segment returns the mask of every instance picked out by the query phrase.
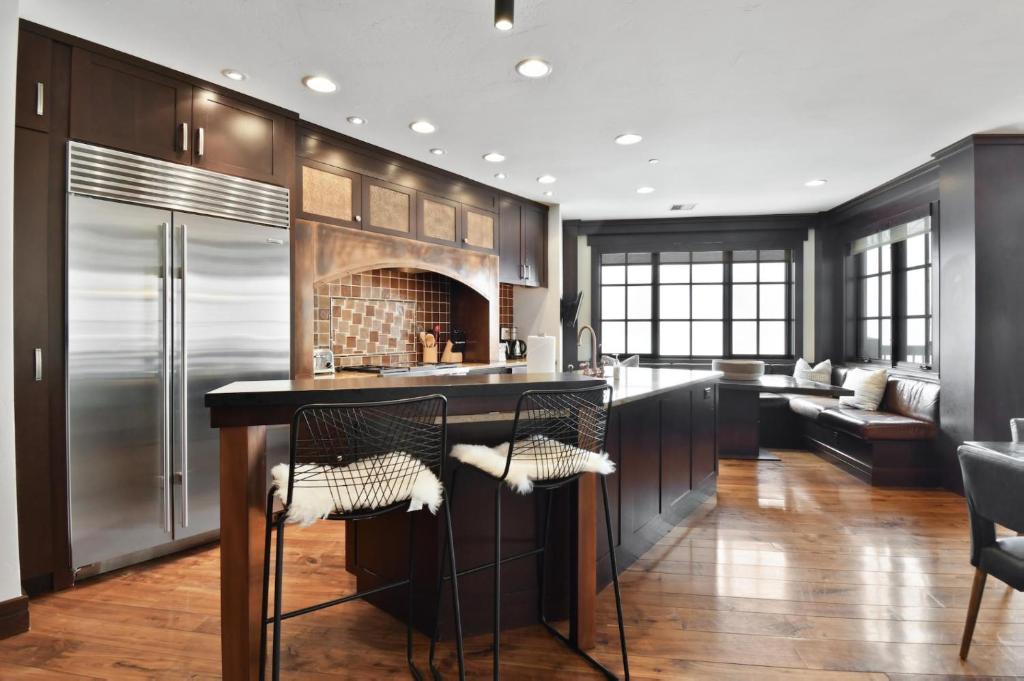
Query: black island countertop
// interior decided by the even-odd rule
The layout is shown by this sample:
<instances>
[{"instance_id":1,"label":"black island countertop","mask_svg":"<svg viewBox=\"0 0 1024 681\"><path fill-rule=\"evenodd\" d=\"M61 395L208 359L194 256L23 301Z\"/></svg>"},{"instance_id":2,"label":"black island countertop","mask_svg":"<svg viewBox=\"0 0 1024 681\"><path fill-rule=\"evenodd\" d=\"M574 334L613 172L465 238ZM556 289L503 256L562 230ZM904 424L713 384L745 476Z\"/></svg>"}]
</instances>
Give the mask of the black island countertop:
<instances>
[{"instance_id":1,"label":"black island countertop","mask_svg":"<svg viewBox=\"0 0 1024 681\"><path fill-rule=\"evenodd\" d=\"M693 370L632 367L621 369L617 379L610 368L604 378L588 376L580 372L410 376L346 376L335 378L304 378L289 380L241 381L228 384L205 394L205 405L211 409L211 424L216 427L249 423L242 415L248 411L275 412L266 423L287 423L296 408L304 404L319 403L365 402L406 398L437 393L450 399L449 414L476 414L508 410L510 398L515 398L524 391L535 389L577 389L607 384L613 388L612 402L615 406L696 384L717 380L722 372Z\"/></svg>"}]
</instances>

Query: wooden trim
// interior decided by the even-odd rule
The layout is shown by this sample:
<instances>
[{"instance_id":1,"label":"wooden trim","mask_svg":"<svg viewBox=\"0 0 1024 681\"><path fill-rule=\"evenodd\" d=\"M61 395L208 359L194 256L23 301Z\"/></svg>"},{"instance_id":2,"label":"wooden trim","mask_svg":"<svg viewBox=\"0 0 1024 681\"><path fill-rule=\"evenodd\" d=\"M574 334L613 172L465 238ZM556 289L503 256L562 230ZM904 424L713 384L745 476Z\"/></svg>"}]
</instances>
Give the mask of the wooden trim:
<instances>
[{"instance_id":1,"label":"wooden trim","mask_svg":"<svg viewBox=\"0 0 1024 681\"><path fill-rule=\"evenodd\" d=\"M588 235L634 235L675 234L693 232L716 232L724 229L735 230L761 231L804 230L815 227L820 219L818 214L807 213L803 214L778 214L743 216L714 216L687 218L630 219L612 220L580 220L576 222L580 234Z\"/></svg>"},{"instance_id":2,"label":"wooden trim","mask_svg":"<svg viewBox=\"0 0 1024 681\"><path fill-rule=\"evenodd\" d=\"M28 631L30 626L29 607L29 601L26 596L22 595L15 598L0 602L0 640Z\"/></svg>"}]
</instances>

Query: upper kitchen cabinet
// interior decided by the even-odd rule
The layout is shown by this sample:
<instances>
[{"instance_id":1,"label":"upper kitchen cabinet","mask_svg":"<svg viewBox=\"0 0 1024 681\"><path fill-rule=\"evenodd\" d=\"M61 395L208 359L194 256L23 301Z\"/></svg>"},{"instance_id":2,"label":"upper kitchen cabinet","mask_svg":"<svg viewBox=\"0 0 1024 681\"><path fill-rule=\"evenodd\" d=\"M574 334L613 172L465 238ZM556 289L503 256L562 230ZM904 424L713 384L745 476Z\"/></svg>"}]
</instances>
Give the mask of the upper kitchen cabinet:
<instances>
[{"instance_id":1,"label":"upper kitchen cabinet","mask_svg":"<svg viewBox=\"0 0 1024 681\"><path fill-rule=\"evenodd\" d=\"M18 49L16 103L15 118L17 126L29 128L42 132L48 132L50 127L50 103L52 55L52 43L50 39L22 29L19 34Z\"/></svg>"},{"instance_id":2,"label":"upper kitchen cabinet","mask_svg":"<svg viewBox=\"0 0 1024 681\"><path fill-rule=\"evenodd\" d=\"M294 123L283 116L250 106L229 96L202 89L195 88L192 106L193 127L192 162L195 166L215 172L276 184L285 184L288 178L285 167L292 157L288 147L294 144Z\"/></svg>"},{"instance_id":3,"label":"upper kitchen cabinet","mask_svg":"<svg viewBox=\"0 0 1024 681\"><path fill-rule=\"evenodd\" d=\"M192 121L192 85L153 71L76 47L72 51L70 138L165 160L187 164L191 162L189 129Z\"/></svg>"},{"instance_id":4,"label":"upper kitchen cabinet","mask_svg":"<svg viewBox=\"0 0 1024 681\"><path fill-rule=\"evenodd\" d=\"M192 84L156 67L92 52L76 45L72 52L70 136L75 139L163 160L186 164L229 175L281 185L289 185L293 167L295 135L294 120L274 111L251 105L241 97L235 97Z\"/></svg>"},{"instance_id":5,"label":"upper kitchen cabinet","mask_svg":"<svg viewBox=\"0 0 1024 681\"><path fill-rule=\"evenodd\" d=\"M362 180L363 201L362 228L369 231L415 238L416 234L415 218L416 214L416 192L409 188L365 176Z\"/></svg>"},{"instance_id":6,"label":"upper kitchen cabinet","mask_svg":"<svg viewBox=\"0 0 1024 681\"><path fill-rule=\"evenodd\" d=\"M505 198L501 200L499 216L500 261L499 278L502 283L527 286L545 286L545 266L546 216L544 210L533 205Z\"/></svg>"},{"instance_id":7,"label":"upper kitchen cabinet","mask_svg":"<svg viewBox=\"0 0 1024 681\"><path fill-rule=\"evenodd\" d=\"M298 217L303 219L359 229L361 225L362 185L362 177L358 174L324 163L305 159L300 161L297 181L298 187Z\"/></svg>"},{"instance_id":8,"label":"upper kitchen cabinet","mask_svg":"<svg viewBox=\"0 0 1024 681\"><path fill-rule=\"evenodd\" d=\"M499 246L498 223L497 217L494 213L464 206L463 210L462 233L462 247L485 253L497 254Z\"/></svg>"},{"instance_id":9,"label":"upper kitchen cabinet","mask_svg":"<svg viewBox=\"0 0 1024 681\"><path fill-rule=\"evenodd\" d=\"M422 241L455 247L459 245L461 230L462 213L460 204L451 200L420 192L417 198L417 213L418 239Z\"/></svg>"},{"instance_id":10,"label":"upper kitchen cabinet","mask_svg":"<svg viewBox=\"0 0 1024 681\"><path fill-rule=\"evenodd\" d=\"M529 286L543 286L545 282L546 216L540 209L527 205L523 205L521 234L522 246L522 260L525 272L525 284Z\"/></svg>"}]
</instances>

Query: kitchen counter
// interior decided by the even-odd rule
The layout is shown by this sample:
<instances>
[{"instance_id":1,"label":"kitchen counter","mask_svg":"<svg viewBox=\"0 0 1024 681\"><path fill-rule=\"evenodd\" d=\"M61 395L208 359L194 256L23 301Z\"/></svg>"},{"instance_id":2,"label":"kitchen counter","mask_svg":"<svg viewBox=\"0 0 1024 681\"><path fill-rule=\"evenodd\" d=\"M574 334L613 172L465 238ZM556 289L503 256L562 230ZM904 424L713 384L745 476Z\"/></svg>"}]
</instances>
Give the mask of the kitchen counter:
<instances>
[{"instance_id":1,"label":"kitchen counter","mask_svg":"<svg viewBox=\"0 0 1024 681\"><path fill-rule=\"evenodd\" d=\"M512 414L522 391L532 389L576 389L611 384L614 401L605 445L618 470L607 478L619 569L624 569L716 491L717 465L715 454L715 384L721 372L675 369L627 368L618 377L590 377L578 372L407 376L353 376L231 383L206 394L212 425L220 429L221 585L222 654L225 666L248 678L258 665L266 493L266 426L289 423L296 409L304 404L378 401L438 393L448 397L448 441L493 445L510 440ZM502 512L510 551L536 545L539 510L547 503L556 505L549 530L553 548L548 564L547 614L554 619L571 618L578 645L587 650L596 642L596 593L611 577L596 475L581 475L574 490L552 496L506 494ZM438 518L427 513L398 513L347 524L345 564L361 591L404 576L409 564L392 550L395 536L405 536L412 515L423 538L417 549L417 565L438 566L444 534ZM494 483L475 470L451 460L444 483L459 473L459 493L452 509L457 558L461 565L476 565L494 549L489 533L494 500ZM509 600L502 610L504 628L536 623L538 595L535 569L509 570L503 579ZM489 631L492 577L484 571L459 579L466 635ZM435 567L416 571L416 627L425 632L432 631L435 605L432 595L437 576ZM385 592L366 600L402 619L408 605L405 594ZM450 624L442 618L442 637Z\"/></svg>"},{"instance_id":2,"label":"kitchen counter","mask_svg":"<svg viewBox=\"0 0 1024 681\"><path fill-rule=\"evenodd\" d=\"M439 369L434 376L443 375L463 375L476 372L483 373L489 370L508 369L508 373L521 373L526 371L527 364L526 360L510 360L503 362L465 362L449 369ZM376 374L342 370L329 374L318 374L313 377L318 380L328 380L332 379L343 380L349 380L353 378L382 377ZM391 373L390 378L396 375Z\"/></svg>"}]
</instances>

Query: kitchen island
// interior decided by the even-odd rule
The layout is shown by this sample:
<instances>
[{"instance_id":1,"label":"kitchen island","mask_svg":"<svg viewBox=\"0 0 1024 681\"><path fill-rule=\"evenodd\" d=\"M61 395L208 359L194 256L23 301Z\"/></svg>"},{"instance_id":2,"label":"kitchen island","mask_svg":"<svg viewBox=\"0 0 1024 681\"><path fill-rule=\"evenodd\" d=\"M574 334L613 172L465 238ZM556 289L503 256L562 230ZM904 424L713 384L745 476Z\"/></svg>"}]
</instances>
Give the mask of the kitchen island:
<instances>
[{"instance_id":1,"label":"kitchen island","mask_svg":"<svg viewBox=\"0 0 1024 681\"><path fill-rule=\"evenodd\" d=\"M294 411L303 404L375 401L440 393L448 399L448 441L493 444L509 440L516 401L525 389L578 389L608 382L614 391L607 447L619 470L609 478L609 496L616 549L623 569L715 490L715 383L719 372L630 368L618 378L594 378L575 373L378 377L233 383L206 394L212 426L220 428L222 669L225 679L256 679L258 672L266 474L265 453L266 426L289 423ZM552 552L548 561L548 616L570 618L572 633L582 647L592 647L595 634L595 598L598 588L610 580L604 515L593 475L587 474L578 487L552 497ZM404 576L408 563L403 540L412 514L417 520L417 627L428 632L433 623L433 593L442 545L441 526L432 515L402 513L350 524L346 532L346 565L357 577L360 590ZM490 528L492 489L475 470L464 468L452 512L459 570L484 563L493 550ZM510 628L537 620L536 567L527 559L503 569L503 626ZM507 555L535 546L544 495L510 495L502 511L505 524L503 551ZM490 621L489 572L483 571L460 579L466 633L486 631ZM400 617L404 612L404 598L396 592L371 601Z\"/></svg>"}]
</instances>

